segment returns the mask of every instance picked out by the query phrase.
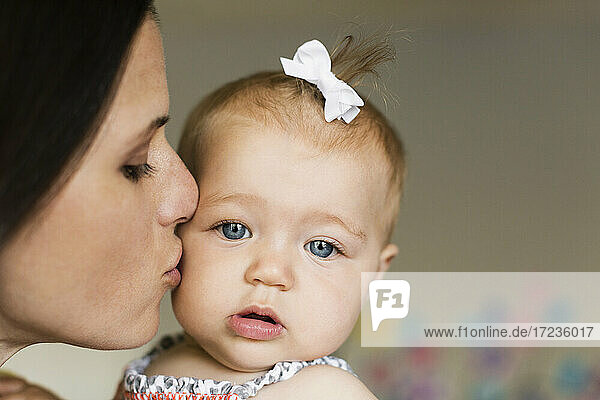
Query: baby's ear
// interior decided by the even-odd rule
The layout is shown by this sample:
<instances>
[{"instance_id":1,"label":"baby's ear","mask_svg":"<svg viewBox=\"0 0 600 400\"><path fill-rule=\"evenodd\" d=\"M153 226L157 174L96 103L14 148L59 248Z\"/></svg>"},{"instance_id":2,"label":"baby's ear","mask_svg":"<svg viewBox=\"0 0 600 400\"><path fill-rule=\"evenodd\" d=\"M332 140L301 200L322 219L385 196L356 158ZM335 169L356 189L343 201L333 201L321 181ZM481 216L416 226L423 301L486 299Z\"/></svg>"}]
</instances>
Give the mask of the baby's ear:
<instances>
[{"instance_id":1,"label":"baby's ear","mask_svg":"<svg viewBox=\"0 0 600 400\"><path fill-rule=\"evenodd\" d=\"M389 268L392 260L398 253L398 247L394 244L390 243L383 248L380 254L379 260L379 264L377 272L377 279L381 279L383 275Z\"/></svg>"}]
</instances>

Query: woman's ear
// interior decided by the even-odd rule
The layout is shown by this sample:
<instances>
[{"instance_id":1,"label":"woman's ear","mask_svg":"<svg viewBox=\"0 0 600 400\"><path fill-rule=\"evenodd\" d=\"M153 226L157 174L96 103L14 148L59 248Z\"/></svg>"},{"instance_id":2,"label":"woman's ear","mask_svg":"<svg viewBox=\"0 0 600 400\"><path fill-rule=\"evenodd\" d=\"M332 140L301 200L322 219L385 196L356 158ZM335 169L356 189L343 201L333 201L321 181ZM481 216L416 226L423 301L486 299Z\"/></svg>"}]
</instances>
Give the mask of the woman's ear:
<instances>
[{"instance_id":1,"label":"woman's ear","mask_svg":"<svg viewBox=\"0 0 600 400\"><path fill-rule=\"evenodd\" d=\"M398 247L394 244L390 243L385 246L380 253L378 269L377 270L376 279L381 279L383 275L389 268L392 260L398 253Z\"/></svg>"}]
</instances>

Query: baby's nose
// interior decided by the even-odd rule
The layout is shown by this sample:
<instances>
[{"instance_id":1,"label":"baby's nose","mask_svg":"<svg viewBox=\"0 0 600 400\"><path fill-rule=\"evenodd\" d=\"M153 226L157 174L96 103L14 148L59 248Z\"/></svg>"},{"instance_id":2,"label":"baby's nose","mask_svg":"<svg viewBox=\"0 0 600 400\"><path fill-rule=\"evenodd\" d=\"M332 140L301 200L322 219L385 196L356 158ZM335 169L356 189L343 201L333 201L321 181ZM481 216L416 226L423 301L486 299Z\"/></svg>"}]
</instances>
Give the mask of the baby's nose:
<instances>
[{"instance_id":1,"label":"baby's nose","mask_svg":"<svg viewBox=\"0 0 600 400\"><path fill-rule=\"evenodd\" d=\"M282 291L286 291L292 288L294 283L294 276L292 267L290 263L278 257L259 257L249 266L245 274L245 279L251 284L255 286L262 284L276 287Z\"/></svg>"}]
</instances>

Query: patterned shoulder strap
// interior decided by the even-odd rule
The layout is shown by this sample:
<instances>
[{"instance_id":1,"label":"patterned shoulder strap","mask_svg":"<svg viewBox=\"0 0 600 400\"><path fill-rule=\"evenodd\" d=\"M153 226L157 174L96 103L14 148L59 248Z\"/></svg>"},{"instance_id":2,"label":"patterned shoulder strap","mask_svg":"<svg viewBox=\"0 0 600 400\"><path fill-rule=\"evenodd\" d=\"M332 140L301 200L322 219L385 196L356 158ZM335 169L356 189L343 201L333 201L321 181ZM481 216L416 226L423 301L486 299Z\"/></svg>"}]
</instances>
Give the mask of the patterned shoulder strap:
<instances>
[{"instance_id":1,"label":"patterned shoulder strap","mask_svg":"<svg viewBox=\"0 0 600 400\"><path fill-rule=\"evenodd\" d=\"M333 356L326 356L310 361L284 361L276 363L274 367L262 376L249 381L239 386L245 389L243 392L247 397L239 396L243 399L255 396L260 389L265 386L277 382L286 380L297 374L301 370L306 367L316 365L328 365L340 368L356 376L354 372L346 361L340 358Z\"/></svg>"}]
</instances>

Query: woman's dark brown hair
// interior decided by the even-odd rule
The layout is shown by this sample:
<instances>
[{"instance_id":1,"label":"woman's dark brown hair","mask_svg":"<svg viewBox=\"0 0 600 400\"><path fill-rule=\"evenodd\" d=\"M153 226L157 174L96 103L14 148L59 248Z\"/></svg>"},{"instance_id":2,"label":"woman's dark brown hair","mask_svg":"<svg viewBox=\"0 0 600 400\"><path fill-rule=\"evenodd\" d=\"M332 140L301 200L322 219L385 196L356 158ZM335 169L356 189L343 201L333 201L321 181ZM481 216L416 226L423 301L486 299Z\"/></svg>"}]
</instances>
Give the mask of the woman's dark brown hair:
<instances>
[{"instance_id":1,"label":"woman's dark brown hair","mask_svg":"<svg viewBox=\"0 0 600 400\"><path fill-rule=\"evenodd\" d=\"M7 0L0 3L0 52L1 56L0 89L0 248L51 195L56 192L69 174L65 169L75 164L85 151L95 135L115 92L133 37L146 16L154 13L151 0L65 0L59 1Z\"/></svg>"}]
</instances>

